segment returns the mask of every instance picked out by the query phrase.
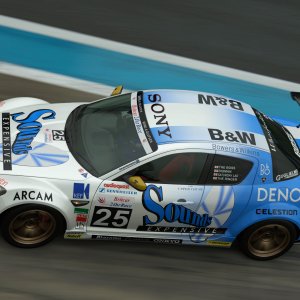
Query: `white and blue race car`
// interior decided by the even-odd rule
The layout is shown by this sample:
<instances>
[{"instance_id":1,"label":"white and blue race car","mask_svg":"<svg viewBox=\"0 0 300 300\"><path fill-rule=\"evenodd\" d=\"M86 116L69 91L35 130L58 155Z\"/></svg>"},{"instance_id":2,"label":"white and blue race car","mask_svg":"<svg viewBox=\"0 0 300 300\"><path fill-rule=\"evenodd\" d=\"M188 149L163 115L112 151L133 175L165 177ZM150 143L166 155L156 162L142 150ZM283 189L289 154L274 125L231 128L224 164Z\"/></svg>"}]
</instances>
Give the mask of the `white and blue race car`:
<instances>
[{"instance_id":1,"label":"white and blue race car","mask_svg":"<svg viewBox=\"0 0 300 300\"><path fill-rule=\"evenodd\" d=\"M237 240L243 251L250 257L262 260L274 258L284 253L299 239L300 217L300 153L297 142L300 137L300 130L295 123L288 121L275 121L247 104L218 95L201 92L168 90L136 92L115 96L89 103L74 103L50 104L42 100L31 98L15 98L1 102L2 129L0 191L1 233L10 244L26 248L40 246L50 241L61 231L70 239L133 240L169 244L185 244L229 247Z\"/></svg>"}]
</instances>

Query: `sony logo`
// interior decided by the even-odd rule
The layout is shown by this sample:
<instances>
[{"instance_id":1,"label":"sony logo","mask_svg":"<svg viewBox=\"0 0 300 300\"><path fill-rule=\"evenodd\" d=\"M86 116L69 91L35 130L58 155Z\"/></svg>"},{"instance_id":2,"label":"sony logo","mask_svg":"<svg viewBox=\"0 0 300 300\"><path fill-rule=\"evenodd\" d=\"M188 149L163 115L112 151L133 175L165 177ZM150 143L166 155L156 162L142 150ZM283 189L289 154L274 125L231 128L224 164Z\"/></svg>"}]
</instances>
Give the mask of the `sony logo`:
<instances>
[{"instance_id":1,"label":"sony logo","mask_svg":"<svg viewBox=\"0 0 300 300\"><path fill-rule=\"evenodd\" d=\"M166 114L164 113L165 111L165 107L160 103L156 103L161 101L161 96L158 94L153 94L155 95L150 94L149 96L148 94L148 100L151 102L156 104L154 104L151 105L151 110L154 114L155 124L164 126L164 129L162 130L158 130L158 135L164 135L170 138L172 138L171 131L168 123Z\"/></svg>"}]
</instances>

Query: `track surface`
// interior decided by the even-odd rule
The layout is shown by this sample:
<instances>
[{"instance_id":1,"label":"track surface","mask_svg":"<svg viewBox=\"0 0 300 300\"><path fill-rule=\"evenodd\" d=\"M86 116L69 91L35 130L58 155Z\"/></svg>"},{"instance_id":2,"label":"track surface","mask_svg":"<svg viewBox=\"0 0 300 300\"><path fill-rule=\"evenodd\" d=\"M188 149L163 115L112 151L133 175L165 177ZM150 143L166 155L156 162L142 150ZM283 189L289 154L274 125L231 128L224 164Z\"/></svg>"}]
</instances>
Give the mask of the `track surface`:
<instances>
[{"instance_id":1,"label":"track surface","mask_svg":"<svg viewBox=\"0 0 300 300\"><path fill-rule=\"evenodd\" d=\"M77 0L32 0L28 1L20 0L0 0L0 13L6 15L17 17L72 30L144 47L163 51L218 64L223 65L296 82L300 82L299 72L300 68L300 20L299 16L300 4L299 0L208 0L127 0L91 0L87 1Z\"/></svg>"},{"instance_id":2,"label":"track surface","mask_svg":"<svg viewBox=\"0 0 300 300\"><path fill-rule=\"evenodd\" d=\"M86 299L141 299L145 300L162 299L182 299L186 300L195 299L211 300L218 299L263 299L268 300L297 299L299 295L299 283L300 253L296 246L284 257L275 261L261 263L249 260L235 250L210 248L153 245L138 243L128 243L72 240L70 241L58 240L40 249L26 250L14 248L0 241L0 263L1 267L0 300L25 300L34 299L38 300L59 299L81 300Z\"/></svg>"},{"instance_id":3,"label":"track surface","mask_svg":"<svg viewBox=\"0 0 300 300\"><path fill-rule=\"evenodd\" d=\"M274 261L266 262L258 262L247 259L235 249L226 249L168 246L137 243L127 243L92 241L65 241L59 238L47 246L38 249L28 250L13 248L0 239L0 299L44 300L53 299L180 299L203 299L207 300L222 299L291 299L299 297L300 247L295 245L288 254ZM299 31L300 25L298 1L227 1L224 8L224 1L219 0L211 1L180 1L125 1L119 0L103 1L53 0L51 6L47 7L48 0L40 1L0 0L0 13L25 18L60 27L64 27L117 40L139 45L209 61L299 82ZM90 94L86 94L6 76L0 76L0 98L25 95L39 97L57 101L88 101L98 97Z\"/></svg>"}]
</instances>

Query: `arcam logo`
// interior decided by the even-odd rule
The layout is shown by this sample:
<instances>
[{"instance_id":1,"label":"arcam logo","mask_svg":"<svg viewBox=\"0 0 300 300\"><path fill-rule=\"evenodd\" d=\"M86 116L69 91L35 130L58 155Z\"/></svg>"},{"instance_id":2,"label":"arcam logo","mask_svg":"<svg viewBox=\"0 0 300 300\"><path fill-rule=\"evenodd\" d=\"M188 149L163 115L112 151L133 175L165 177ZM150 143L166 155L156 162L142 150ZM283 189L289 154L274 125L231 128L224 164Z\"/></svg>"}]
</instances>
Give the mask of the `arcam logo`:
<instances>
[{"instance_id":1,"label":"arcam logo","mask_svg":"<svg viewBox=\"0 0 300 300\"><path fill-rule=\"evenodd\" d=\"M22 191L16 193L13 200L32 200L49 201L53 201L52 193L48 194L49 193L43 193L35 191Z\"/></svg>"}]
</instances>

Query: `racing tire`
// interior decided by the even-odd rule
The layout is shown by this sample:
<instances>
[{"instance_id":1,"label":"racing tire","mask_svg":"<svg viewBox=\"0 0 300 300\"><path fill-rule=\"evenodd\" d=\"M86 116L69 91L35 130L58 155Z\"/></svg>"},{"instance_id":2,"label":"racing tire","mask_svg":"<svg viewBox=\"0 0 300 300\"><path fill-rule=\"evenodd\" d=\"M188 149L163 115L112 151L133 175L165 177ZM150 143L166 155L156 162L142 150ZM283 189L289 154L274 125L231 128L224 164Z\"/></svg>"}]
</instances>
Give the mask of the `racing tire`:
<instances>
[{"instance_id":1,"label":"racing tire","mask_svg":"<svg viewBox=\"0 0 300 300\"><path fill-rule=\"evenodd\" d=\"M31 204L27 204L13 208L4 214L1 221L1 232L4 239L9 243L15 246L23 248L33 248L41 246L51 241L64 227L64 220L61 214L54 209L47 206Z\"/></svg>"},{"instance_id":2,"label":"racing tire","mask_svg":"<svg viewBox=\"0 0 300 300\"><path fill-rule=\"evenodd\" d=\"M285 221L275 220L271 221L267 220L253 225L246 229L239 237L239 245L242 251L250 258L263 261L264 260L270 260L278 257L282 255L290 249L294 243L297 236L297 231L294 225L289 222Z\"/></svg>"}]
</instances>

